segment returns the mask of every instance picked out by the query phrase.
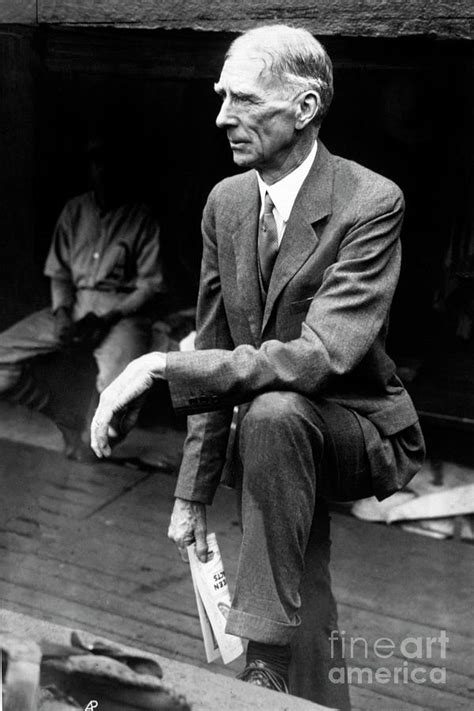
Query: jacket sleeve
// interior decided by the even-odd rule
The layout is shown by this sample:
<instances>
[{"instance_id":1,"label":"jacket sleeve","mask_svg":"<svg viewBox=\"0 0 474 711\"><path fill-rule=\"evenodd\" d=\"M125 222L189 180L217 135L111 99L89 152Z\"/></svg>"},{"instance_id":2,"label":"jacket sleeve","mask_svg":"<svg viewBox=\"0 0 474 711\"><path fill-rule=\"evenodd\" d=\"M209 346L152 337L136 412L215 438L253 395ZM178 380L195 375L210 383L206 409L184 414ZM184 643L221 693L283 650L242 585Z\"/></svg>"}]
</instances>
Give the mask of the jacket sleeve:
<instances>
[{"instance_id":1,"label":"jacket sleeve","mask_svg":"<svg viewBox=\"0 0 474 711\"><path fill-rule=\"evenodd\" d=\"M364 200L364 214L357 215L341 241L337 259L324 273L322 284L314 297L298 338L284 343L277 340L268 340L258 349L248 345L240 345L232 351L219 350L213 342L207 341L205 347L211 350L187 354L170 354L167 367L167 375L175 411L186 413L215 410L248 401L263 392L274 390L289 390L313 397L322 391L331 379L349 373L367 353L385 322L399 275L400 253L399 234L403 216L403 196L397 187L390 183ZM208 249L215 248L212 231L207 228Z\"/></svg>"},{"instance_id":2,"label":"jacket sleeve","mask_svg":"<svg viewBox=\"0 0 474 711\"><path fill-rule=\"evenodd\" d=\"M188 430L175 495L181 498L210 504L218 486L225 460L233 409L231 405L215 411L189 415L188 420ZM210 237L214 231L212 192L204 211L202 227L203 237L203 251L200 286L197 310L197 324L196 349L217 349L221 352L232 351L234 345L230 333L223 303L217 257L216 240Z\"/></svg>"}]
</instances>

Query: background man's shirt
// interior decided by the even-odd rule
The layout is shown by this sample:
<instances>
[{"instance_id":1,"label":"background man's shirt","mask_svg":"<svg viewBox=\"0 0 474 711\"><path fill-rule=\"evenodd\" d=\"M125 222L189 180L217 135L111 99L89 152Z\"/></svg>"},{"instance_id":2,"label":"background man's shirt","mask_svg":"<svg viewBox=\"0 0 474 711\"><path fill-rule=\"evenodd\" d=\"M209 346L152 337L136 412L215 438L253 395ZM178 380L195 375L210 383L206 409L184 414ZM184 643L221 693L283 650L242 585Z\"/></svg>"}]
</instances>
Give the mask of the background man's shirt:
<instances>
[{"instance_id":1,"label":"background man's shirt","mask_svg":"<svg viewBox=\"0 0 474 711\"><path fill-rule=\"evenodd\" d=\"M148 209L141 204L125 204L104 212L99 207L93 193L89 192L70 200L64 208L58 220L44 270L45 275L53 279L69 283L77 290L127 293L138 288L157 293L163 290L163 277L160 258L159 225ZM53 311L62 305L71 305L61 303L61 289L53 297Z\"/></svg>"}]
</instances>

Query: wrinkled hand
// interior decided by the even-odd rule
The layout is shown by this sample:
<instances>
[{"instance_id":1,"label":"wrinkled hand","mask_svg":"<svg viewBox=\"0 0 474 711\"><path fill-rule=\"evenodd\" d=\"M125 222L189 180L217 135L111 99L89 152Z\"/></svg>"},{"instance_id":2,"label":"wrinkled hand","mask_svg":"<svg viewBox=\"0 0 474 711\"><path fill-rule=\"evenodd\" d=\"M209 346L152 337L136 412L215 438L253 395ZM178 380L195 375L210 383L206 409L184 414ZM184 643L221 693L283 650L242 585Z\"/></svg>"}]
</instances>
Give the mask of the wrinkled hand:
<instances>
[{"instance_id":1,"label":"wrinkled hand","mask_svg":"<svg viewBox=\"0 0 474 711\"><path fill-rule=\"evenodd\" d=\"M168 531L168 537L176 543L181 556L184 561L188 561L187 546L196 541L196 550L198 557L202 562L206 562L208 553L207 536L206 504L198 502L188 501L183 499L177 498L175 502Z\"/></svg>"},{"instance_id":2,"label":"wrinkled hand","mask_svg":"<svg viewBox=\"0 0 474 711\"><path fill-rule=\"evenodd\" d=\"M98 407L91 424L91 447L99 458L110 456L112 447L126 436L135 424L141 407L148 391L156 379L163 378L166 364L166 355L161 353L149 353L130 362L122 372L101 394Z\"/></svg>"},{"instance_id":3,"label":"wrinkled hand","mask_svg":"<svg viewBox=\"0 0 474 711\"><path fill-rule=\"evenodd\" d=\"M69 344L73 339L75 332L75 325L72 318L70 310L65 307L59 307L54 314L54 325L55 335L60 345L64 346Z\"/></svg>"}]
</instances>

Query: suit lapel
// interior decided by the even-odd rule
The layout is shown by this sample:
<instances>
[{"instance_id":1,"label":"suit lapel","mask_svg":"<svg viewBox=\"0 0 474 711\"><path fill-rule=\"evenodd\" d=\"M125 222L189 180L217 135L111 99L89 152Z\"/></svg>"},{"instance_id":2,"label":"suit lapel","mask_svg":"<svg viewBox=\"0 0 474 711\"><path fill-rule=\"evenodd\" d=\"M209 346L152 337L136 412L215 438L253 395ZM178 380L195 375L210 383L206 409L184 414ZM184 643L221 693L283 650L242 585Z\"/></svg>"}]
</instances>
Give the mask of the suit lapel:
<instances>
[{"instance_id":1,"label":"suit lapel","mask_svg":"<svg viewBox=\"0 0 474 711\"><path fill-rule=\"evenodd\" d=\"M331 213L332 209L333 163L332 157L322 143L318 140L318 149L314 163L297 197L288 221L271 277L261 328L262 332L267 324L276 301L278 297L290 280L301 268L316 248L319 241L314 227L317 222Z\"/></svg>"},{"instance_id":2,"label":"suit lapel","mask_svg":"<svg viewBox=\"0 0 474 711\"><path fill-rule=\"evenodd\" d=\"M232 238L236 261L236 276L240 302L247 316L255 343L259 346L261 339L262 305L257 263L257 240L260 203L256 174L250 174L248 189L244 190L240 196L238 209L240 217L238 227L233 231Z\"/></svg>"}]
</instances>

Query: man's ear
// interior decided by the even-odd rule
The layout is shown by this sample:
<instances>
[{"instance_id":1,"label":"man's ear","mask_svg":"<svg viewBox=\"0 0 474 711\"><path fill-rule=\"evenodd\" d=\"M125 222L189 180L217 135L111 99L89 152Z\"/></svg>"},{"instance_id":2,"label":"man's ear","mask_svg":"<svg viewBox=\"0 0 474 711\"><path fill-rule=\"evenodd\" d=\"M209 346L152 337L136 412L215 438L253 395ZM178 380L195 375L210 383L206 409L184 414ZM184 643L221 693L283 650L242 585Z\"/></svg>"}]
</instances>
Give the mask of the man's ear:
<instances>
[{"instance_id":1,"label":"man's ear","mask_svg":"<svg viewBox=\"0 0 474 711\"><path fill-rule=\"evenodd\" d=\"M295 127L298 131L304 129L315 117L318 113L320 108L321 102L319 94L313 90L307 90L298 97L298 102Z\"/></svg>"}]
</instances>

